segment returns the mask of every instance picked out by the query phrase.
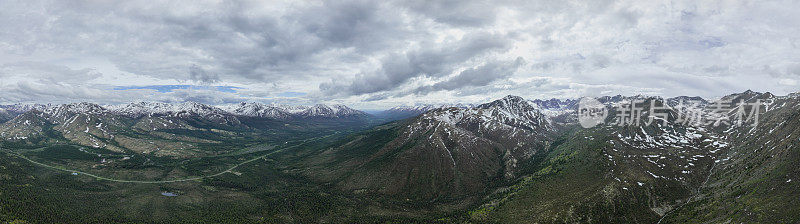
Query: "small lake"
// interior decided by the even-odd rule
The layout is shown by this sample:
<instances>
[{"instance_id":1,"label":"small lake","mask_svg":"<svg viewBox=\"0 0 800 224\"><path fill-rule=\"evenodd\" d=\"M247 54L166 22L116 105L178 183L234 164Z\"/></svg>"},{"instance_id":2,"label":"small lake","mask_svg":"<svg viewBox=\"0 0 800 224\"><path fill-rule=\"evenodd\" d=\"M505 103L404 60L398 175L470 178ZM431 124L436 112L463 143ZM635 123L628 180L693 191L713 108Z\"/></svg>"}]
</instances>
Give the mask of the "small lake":
<instances>
[{"instance_id":1,"label":"small lake","mask_svg":"<svg viewBox=\"0 0 800 224\"><path fill-rule=\"evenodd\" d=\"M161 192L161 195L169 197L172 197L179 196L178 194L170 192Z\"/></svg>"}]
</instances>

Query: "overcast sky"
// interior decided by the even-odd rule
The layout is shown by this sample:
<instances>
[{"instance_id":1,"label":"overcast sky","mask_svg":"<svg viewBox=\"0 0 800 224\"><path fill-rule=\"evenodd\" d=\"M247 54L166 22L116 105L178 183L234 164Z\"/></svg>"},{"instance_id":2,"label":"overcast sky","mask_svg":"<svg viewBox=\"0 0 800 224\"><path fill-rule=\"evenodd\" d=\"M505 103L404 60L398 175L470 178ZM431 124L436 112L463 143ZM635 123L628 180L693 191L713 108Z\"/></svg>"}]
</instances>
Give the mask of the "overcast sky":
<instances>
[{"instance_id":1,"label":"overcast sky","mask_svg":"<svg viewBox=\"0 0 800 224\"><path fill-rule=\"evenodd\" d=\"M643 94L669 96L685 95L713 97L749 89L783 95L800 90L800 1L463 1L279 1L261 2L231 1L70 1L0 0L0 103L59 103L84 101L113 104L135 101L196 102L220 104L248 101L295 104L340 103L363 109L430 103L483 102L511 94L529 98L574 98L586 96Z\"/></svg>"}]
</instances>

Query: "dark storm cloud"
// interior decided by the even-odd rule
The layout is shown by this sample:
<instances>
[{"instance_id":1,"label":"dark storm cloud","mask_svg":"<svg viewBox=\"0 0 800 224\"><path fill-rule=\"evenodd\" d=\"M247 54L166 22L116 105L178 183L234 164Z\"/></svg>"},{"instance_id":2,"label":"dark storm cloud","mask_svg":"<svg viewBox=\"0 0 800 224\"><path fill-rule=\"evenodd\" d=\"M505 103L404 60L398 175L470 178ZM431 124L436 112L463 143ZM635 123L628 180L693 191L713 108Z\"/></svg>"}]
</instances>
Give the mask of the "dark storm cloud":
<instances>
[{"instance_id":1,"label":"dark storm cloud","mask_svg":"<svg viewBox=\"0 0 800 224\"><path fill-rule=\"evenodd\" d=\"M323 91L332 94L352 94L357 95L392 90L416 77L439 77L449 75L461 64L491 52L503 52L509 48L507 37L483 33L464 37L459 41L446 45L438 45L434 43L424 43L422 49L417 49L401 54L393 54L381 60L381 66L376 72L358 75L351 83L341 83L337 82L323 83L320 87Z\"/></svg>"},{"instance_id":2,"label":"dark storm cloud","mask_svg":"<svg viewBox=\"0 0 800 224\"><path fill-rule=\"evenodd\" d=\"M442 81L430 86L420 87L414 92L419 95L425 95L430 92L444 90L454 90L463 88L478 87L484 86L489 84L496 80L510 77L519 67L525 63L523 58L520 57L513 61L496 63L489 63L473 68L467 69L461 72L456 76L445 81Z\"/></svg>"}]
</instances>

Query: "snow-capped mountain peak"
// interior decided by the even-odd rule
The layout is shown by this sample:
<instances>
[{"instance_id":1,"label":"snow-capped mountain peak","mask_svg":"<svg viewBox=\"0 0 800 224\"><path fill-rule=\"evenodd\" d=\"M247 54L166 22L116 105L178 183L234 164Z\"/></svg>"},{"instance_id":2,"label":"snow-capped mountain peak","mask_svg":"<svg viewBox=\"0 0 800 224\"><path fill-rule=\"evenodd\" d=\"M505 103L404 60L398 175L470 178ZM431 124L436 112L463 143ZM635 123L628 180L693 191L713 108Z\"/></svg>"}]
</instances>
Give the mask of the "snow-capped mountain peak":
<instances>
[{"instance_id":1,"label":"snow-capped mountain peak","mask_svg":"<svg viewBox=\"0 0 800 224\"><path fill-rule=\"evenodd\" d=\"M484 109L494 117L500 118L506 122L518 123L521 122L537 126L542 125L548 122L544 115L541 112L538 106L518 96L509 95L501 99L485 104L478 106L478 108Z\"/></svg>"},{"instance_id":2,"label":"snow-capped mountain peak","mask_svg":"<svg viewBox=\"0 0 800 224\"><path fill-rule=\"evenodd\" d=\"M130 117L139 117L151 115L156 114L164 114L174 110L171 104L156 102L137 102L121 105L108 106L110 110L118 114Z\"/></svg>"},{"instance_id":3,"label":"snow-capped mountain peak","mask_svg":"<svg viewBox=\"0 0 800 224\"><path fill-rule=\"evenodd\" d=\"M318 117L333 118L355 116L363 116L367 114L364 112L350 108L344 105L330 105L319 104L312 106L271 105L268 105L260 103L244 103L244 102L237 105L228 107L227 111L240 116L257 117L280 119L285 119L295 117L299 118Z\"/></svg>"},{"instance_id":4,"label":"snow-capped mountain peak","mask_svg":"<svg viewBox=\"0 0 800 224\"><path fill-rule=\"evenodd\" d=\"M242 103L225 108L227 111L240 116L257 117L267 118L282 119L290 118L292 114L288 112L286 108L278 107L280 106L261 104L263 103L251 102L242 102Z\"/></svg>"},{"instance_id":5,"label":"snow-capped mountain peak","mask_svg":"<svg viewBox=\"0 0 800 224\"><path fill-rule=\"evenodd\" d=\"M0 108L2 108L9 112L15 113L19 114L27 112L31 110L37 110L42 111L50 105L38 104L23 104L17 103L19 104L7 105L0 105Z\"/></svg>"},{"instance_id":6,"label":"snow-capped mountain peak","mask_svg":"<svg viewBox=\"0 0 800 224\"><path fill-rule=\"evenodd\" d=\"M84 102L78 103L64 104L46 107L40 112L42 112L56 118L63 120L76 114L96 115L100 115L108 112L108 110L97 104Z\"/></svg>"}]
</instances>

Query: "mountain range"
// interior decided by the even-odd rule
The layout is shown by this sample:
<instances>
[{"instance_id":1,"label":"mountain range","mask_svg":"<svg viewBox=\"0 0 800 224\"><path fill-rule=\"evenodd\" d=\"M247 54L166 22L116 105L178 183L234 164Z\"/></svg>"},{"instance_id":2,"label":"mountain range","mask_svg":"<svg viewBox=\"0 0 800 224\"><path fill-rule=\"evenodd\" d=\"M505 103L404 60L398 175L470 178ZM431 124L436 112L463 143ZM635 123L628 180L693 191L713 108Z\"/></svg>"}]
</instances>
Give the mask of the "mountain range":
<instances>
[{"instance_id":1,"label":"mountain range","mask_svg":"<svg viewBox=\"0 0 800 224\"><path fill-rule=\"evenodd\" d=\"M222 188L253 201L248 203L276 205L273 220L290 222L431 221L462 223L625 223L742 223L792 223L800 221L800 165L800 93L783 96L747 91L712 100L698 97L614 96L592 98L603 105L608 114L597 127L580 127L579 99L528 100L518 96L509 96L482 104L396 107L373 116L342 105L288 106L247 103L218 107L196 103L169 104L144 102L113 106L84 103L57 105L13 105L0 107L2 147L13 153L118 178L163 180L185 176L210 176L202 182L178 187L197 194L213 195ZM298 215L279 207L286 203L261 197L262 193L295 196L309 194L326 199L322 204L309 204L310 213ZM99 155L88 159L59 158L67 149L49 149L55 145L67 145ZM735 111L756 111L758 116L742 126L735 122L744 118ZM629 106L640 106L641 116L624 119ZM722 113L714 105L728 105ZM359 209L364 203L369 204L363 213ZM27 150L43 147L41 152ZM687 121L687 117L705 121Z\"/></svg>"}]
</instances>

